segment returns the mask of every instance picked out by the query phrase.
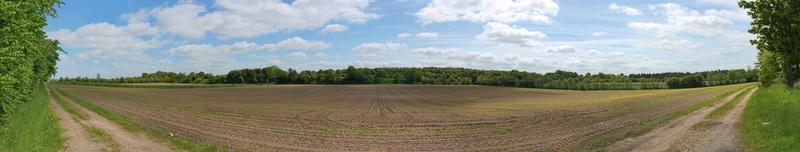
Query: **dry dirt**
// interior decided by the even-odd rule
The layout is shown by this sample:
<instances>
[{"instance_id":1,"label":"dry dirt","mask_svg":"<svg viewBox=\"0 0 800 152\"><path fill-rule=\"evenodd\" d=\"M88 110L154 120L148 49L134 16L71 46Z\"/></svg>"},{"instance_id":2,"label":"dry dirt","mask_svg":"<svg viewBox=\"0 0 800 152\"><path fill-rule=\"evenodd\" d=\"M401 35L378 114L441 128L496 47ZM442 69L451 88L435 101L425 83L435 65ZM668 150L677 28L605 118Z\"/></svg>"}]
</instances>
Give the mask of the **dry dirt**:
<instances>
[{"instance_id":1,"label":"dry dirt","mask_svg":"<svg viewBox=\"0 0 800 152\"><path fill-rule=\"evenodd\" d=\"M82 124L78 122L77 118L66 111L61 107L57 101L53 99L53 97L48 94L51 108L60 120L58 125L64 130L64 134L67 140L66 143L66 147L61 151L72 152L102 151L105 149L106 145L92 140L89 134L86 129Z\"/></svg>"},{"instance_id":2,"label":"dry dirt","mask_svg":"<svg viewBox=\"0 0 800 152\"><path fill-rule=\"evenodd\" d=\"M126 152L156 151L161 152L172 151L171 148L163 143L156 142L151 140L145 135L141 133L134 133L124 129L120 126L101 116L81 106L67 98L62 97L67 105L77 110L81 113L86 115L86 120L77 119L73 119L68 116L61 117L63 115L61 114L72 115L57 105L51 96L51 102L55 103L55 110L61 118L62 122L70 124L67 126L63 126L65 130L65 134L69 137L66 147L66 151L113 151L118 150ZM101 129L104 132L109 135L112 141L111 142L117 143L119 147L108 147L112 145L99 143L95 140L92 139L87 131L86 127L93 127ZM66 120L74 120L71 122Z\"/></svg>"},{"instance_id":3,"label":"dry dirt","mask_svg":"<svg viewBox=\"0 0 800 152\"><path fill-rule=\"evenodd\" d=\"M151 128L168 128L170 133L212 142L243 151L520 151L543 150L565 150L599 135L641 122L656 119L722 93L740 88L744 85L689 89L634 91L570 91L478 86L354 85L326 85L256 86L221 88L164 89L125 88L60 85L56 87L68 93L129 117L135 122Z\"/></svg>"},{"instance_id":4,"label":"dry dirt","mask_svg":"<svg viewBox=\"0 0 800 152\"><path fill-rule=\"evenodd\" d=\"M672 146L672 149L679 151L713 152L728 152L743 151L738 143L739 135L734 125L739 121L744 110L752 95L758 89L753 89L746 94L740 100L729 112L720 118L714 119L706 119L709 126L698 129L694 129L682 137L683 140Z\"/></svg>"},{"instance_id":5,"label":"dry dirt","mask_svg":"<svg viewBox=\"0 0 800 152\"><path fill-rule=\"evenodd\" d=\"M704 120L708 114L722 106L727 102L729 102L739 94L746 90L741 90L726 97L721 101L693 112L685 116L672 121L665 125L655 129L649 133L641 136L629 138L618 142L607 149L609 151L622 151L645 152L661 152L669 150L674 144L687 134L694 125Z\"/></svg>"}]
</instances>

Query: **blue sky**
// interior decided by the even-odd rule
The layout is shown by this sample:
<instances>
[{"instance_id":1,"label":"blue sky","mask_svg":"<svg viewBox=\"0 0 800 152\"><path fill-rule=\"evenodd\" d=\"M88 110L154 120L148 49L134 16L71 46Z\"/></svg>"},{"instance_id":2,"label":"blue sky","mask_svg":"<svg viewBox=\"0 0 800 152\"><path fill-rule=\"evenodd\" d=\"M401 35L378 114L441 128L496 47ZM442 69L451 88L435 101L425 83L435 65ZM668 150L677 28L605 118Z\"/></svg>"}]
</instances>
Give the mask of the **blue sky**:
<instances>
[{"instance_id":1,"label":"blue sky","mask_svg":"<svg viewBox=\"0 0 800 152\"><path fill-rule=\"evenodd\" d=\"M333 0L232 0L158 1L125 0L115 1L67 0L59 9L59 17L50 19L46 30L49 37L60 41L67 54L63 54L56 77L93 76L98 73L106 77L139 75L144 72L165 71L187 72L200 71L223 74L232 69L274 66L304 70L343 68L349 65L361 67L424 67L428 66L507 70L513 69L536 72L548 72L560 69L579 72L632 73L679 71L695 71L752 67L755 60L755 48L747 42L754 37L746 32L750 21L745 12L737 7L735 0L639 0L593 1L517 0Z\"/></svg>"}]
</instances>

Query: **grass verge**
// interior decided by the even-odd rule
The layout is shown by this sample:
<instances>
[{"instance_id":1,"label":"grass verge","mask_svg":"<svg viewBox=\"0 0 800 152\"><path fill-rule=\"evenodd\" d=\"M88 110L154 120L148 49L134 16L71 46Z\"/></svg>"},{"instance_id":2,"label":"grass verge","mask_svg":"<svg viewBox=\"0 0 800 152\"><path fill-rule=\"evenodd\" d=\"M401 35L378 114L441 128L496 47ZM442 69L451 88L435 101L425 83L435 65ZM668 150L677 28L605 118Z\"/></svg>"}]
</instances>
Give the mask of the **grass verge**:
<instances>
[{"instance_id":1,"label":"grass verge","mask_svg":"<svg viewBox=\"0 0 800 152\"><path fill-rule=\"evenodd\" d=\"M796 151L800 150L800 89L787 89L785 85L773 85L769 87L762 88L755 92L747 106L743 114L742 120L737 125L742 134L743 143L747 151Z\"/></svg>"},{"instance_id":2,"label":"grass verge","mask_svg":"<svg viewBox=\"0 0 800 152\"><path fill-rule=\"evenodd\" d=\"M633 137L643 135L656 128L657 127L667 123L680 117L688 114L701 108L723 100L726 97L743 89L734 89L734 90L726 92L710 99L705 100L702 102L694 104L681 110L662 117L657 118L653 120L641 122L641 124L624 127L604 134L585 141L575 148L568 150L569 151L604 151L603 148L616 142L629 137Z\"/></svg>"},{"instance_id":3,"label":"grass verge","mask_svg":"<svg viewBox=\"0 0 800 152\"><path fill-rule=\"evenodd\" d=\"M51 111L47 96L44 87L40 86L35 89L32 95L32 100L28 102L20 104L15 108L15 113L11 114L7 123L2 126L0 132L0 151L17 152L42 151L56 151L62 148L65 140L61 134L62 130L59 126L58 119L55 114Z\"/></svg>"},{"instance_id":4,"label":"grass verge","mask_svg":"<svg viewBox=\"0 0 800 152\"><path fill-rule=\"evenodd\" d=\"M114 142L111 138L109 134L106 133L106 132L99 128L90 126L85 126L87 131L91 136L94 139L102 143L105 143L108 147L106 148L111 148L106 150L107 151L117 152L120 151L120 147L118 143Z\"/></svg>"},{"instance_id":5,"label":"grass verge","mask_svg":"<svg viewBox=\"0 0 800 152\"><path fill-rule=\"evenodd\" d=\"M86 120L87 118L87 116L85 114L81 113L76 109L68 105L67 104L62 97L55 92L54 89L50 89L49 93L59 104L61 108L62 108L69 113L75 116L77 116L78 119L82 120Z\"/></svg>"},{"instance_id":6,"label":"grass verge","mask_svg":"<svg viewBox=\"0 0 800 152\"><path fill-rule=\"evenodd\" d=\"M738 104L746 94L748 94L751 90L756 88L752 87L754 88L748 88L746 89L741 93L736 96L730 101L725 103L725 104L711 112L707 115L705 119L692 126L693 131L694 130L706 130L710 128L715 125L721 124L721 122L717 121L715 120L717 120L724 116Z\"/></svg>"},{"instance_id":7,"label":"grass verge","mask_svg":"<svg viewBox=\"0 0 800 152\"><path fill-rule=\"evenodd\" d=\"M736 106L742 99L748 92L755 88L747 88L741 93L734 97L731 101L726 103L722 106L720 108L713 110L715 111L710 112L706 119L717 119L725 115L726 114Z\"/></svg>"},{"instance_id":8,"label":"grass verge","mask_svg":"<svg viewBox=\"0 0 800 152\"><path fill-rule=\"evenodd\" d=\"M199 141L186 137L170 135L167 129L161 128L147 128L144 126L137 125L126 116L116 113L107 110L90 102L84 100L71 95L55 87L55 89L58 93L93 112L112 121L121 126L125 129L134 132L146 132L149 137L156 140L169 142L177 148L189 151L200 152L211 152L230 151L228 150L217 146L211 143Z\"/></svg>"}]
</instances>

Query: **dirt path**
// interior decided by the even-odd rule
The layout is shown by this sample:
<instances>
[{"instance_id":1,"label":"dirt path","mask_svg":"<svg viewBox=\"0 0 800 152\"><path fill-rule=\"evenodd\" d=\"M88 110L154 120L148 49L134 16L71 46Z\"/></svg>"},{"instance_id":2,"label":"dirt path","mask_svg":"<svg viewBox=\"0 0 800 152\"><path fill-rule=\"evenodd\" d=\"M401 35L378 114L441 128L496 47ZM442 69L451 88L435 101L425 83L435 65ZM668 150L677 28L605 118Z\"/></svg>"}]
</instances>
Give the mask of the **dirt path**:
<instances>
[{"instance_id":1,"label":"dirt path","mask_svg":"<svg viewBox=\"0 0 800 152\"><path fill-rule=\"evenodd\" d=\"M641 136L626 139L615 144L609 147L607 151L623 151L646 152L661 152L669 150L669 148L685 134L690 130L693 125L698 123L705 119L708 114L730 101L746 89L743 89L726 97L722 101L706 107L702 108L676 120L674 120L663 126L655 129L649 133Z\"/></svg>"},{"instance_id":2,"label":"dirt path","mask_svg":"<svg viewBox=\"0 0 800 152\"><path fill-rule=\"evenodd\" d=\"M119 144L120 151L130 152L151 151L156 151L160 152L169 151L173 151L170 147L164 144L153 141L143 134L132 133L124 129L120 126L101 116L79 105L68 98L64 98L65 102L70 106L87 116L87 120L80 120L84 125L98 128L108 134L113 141ZM73 145L70 141L67 149L72 149ZM56 108L67 114L64 110L59 107ZM97 151L95 150L77 150L80 151ZM88 133L82 135L88 137ZM85 133L85 129L83 129Z\"/></svg>"},{"instance_id":3,"label":"dirt path","mask_svg":"<svg viewBox=\"0 0 800 152\"><path fill-rule=\"evenodd\" d=\"M709 126L698 129L694 129L684 136L683 140L682 140L671 148L677 151L699 151L728 152L741 151L740 146L738 144L738 133L735 128L735 127L752 95L757 89L753 89L744 96L739 101L730 111L721 118L713 119L706 119Z\"/></svg>"},{"instance_id":4,"label":"dirt path","mask_svg":"<svg viewBox=\"0 0 800 152\"><path fill-rule=\"evenodd\" d=\"M62 108L56 100L48 93L51 108L54 112L60 118L59 125L64 131L64 135L67 137L66 148L62 151L71 152L102 151L106 147L104 144L96 142L91 139L90 135L87 130L83 125L78 122L77 118L76 118Z\"/></svg>"}]
</instances>

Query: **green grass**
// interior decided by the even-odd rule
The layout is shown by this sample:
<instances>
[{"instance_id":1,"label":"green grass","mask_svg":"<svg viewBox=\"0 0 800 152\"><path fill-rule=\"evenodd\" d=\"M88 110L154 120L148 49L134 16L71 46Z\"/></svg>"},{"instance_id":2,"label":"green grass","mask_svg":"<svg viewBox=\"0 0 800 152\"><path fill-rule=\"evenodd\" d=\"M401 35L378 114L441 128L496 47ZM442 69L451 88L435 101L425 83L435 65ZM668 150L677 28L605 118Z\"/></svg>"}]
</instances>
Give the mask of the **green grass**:
<instances>
[{"instance_id":1,"label":"green grass","mask_svg":"<svg viewBox=\"0 0 800 152\"><path fill-rule=\"evenodd\" d=\"M737 127L742 131L744 145L748 151L800 151L800 89L795 89L789 90L783 85L773 85L769 87L759 89L753 96L744 112L742 119Z\"/></svg>"},{"instance_id":2,"label":"green grass","mask_svg":"<svg viewBox=\"0 0 800 152\"><path fill-rule=\"evenodd\" d=\"M724 105L717 109L716 109L710 113L709 114L706 118L709 119L717 119L725 115L726 114L736 106L736 104L740 102L745 95L749 93L749 91L755 88L749 88L744 91L736 96L729 102L725 103Z\"/></svg>"},{"instance_id":3,"label":"green grass","mask_svg":"<svg viewBox=\"0 0 800 152\"><path fill-rule=\"evenodd\" d=\"M742 99L747 94L753 89L756 89L752 87L746 89L741 93L737 95L730 101L725 103L725 104L711 112L707 115L705 119L692 126L693 131L694 130L705 130L709 129L713 126L716 125L721 124L720 122L716 121L722 117L735 107Z\"/></svg>"},{"instance_id":4,"label":"green grass","mask_svg":"<svg viewBox=\"0 0 800 152\"><path fill-rule=\"evenodd\" d=\"M37 87L32 95L32 101L20 104L15 108L15 113L11 114L7 123L3 125L0 131L0 151L17 152L44 151L56 151L63 147L65 140L61 134L62 130L59 126L58 119L55 114L51 111L46 93L43 87Z\"/></svg>"},{"instance_id":5,"label":"green grass","mask_svg":"<svg viewBox=\"0 0 800 152\"><path fill-rule=\"evenodd\" d=\"M74 116L78 116L76 117L81 120L86 120L87 118L87 116L85 114L81 113L74 108L68 105L67 104L62 97L55 92L54 89L50 89L50 94L59 104L61 108L65 109L65 111L66 111Z\"/></svg>"},{"instance_id":6,"label":"green grass","mask_svg":"<svg viewBox=\"0 0 800 152\"><path fill-rule=\"evenodd\" d=\"M713 98L692 105L679 111L673 113L653 120L642 122L640 124L628 126L593 138L586 141L582 143L577 147L567 151L603 151L603 148L618 141L629 137L633 137L642 135L661 125L665 124L682 116L684 116L703 107L719 102L728 96L743 89L736 89L731 91L721 94Z\"/></svg>"},{"instance_id":7,"label":"green grass","mask_svg":"<svg viewBox=\"0 0 800 152\"><path fill-rule=\"evenodd\" d=\"M114 122L127 130L134 132L144 132L148 133L148 136L156 140L169 142L174 146L180 149L196 152L211 152L230 151L230 150L217 146L209 142L199 141L185 137L169 135L169 130L164 128L150 127L152 128L146 128L135 123L126 116L116 113L107 110L90 102L84 100L68 94L61 90L56 88L55 90L64 96L87 109Z\"/></svg>"},{"instance_id":8,"label":"green grass","mask_svg":"<svg viewBox=\"0 0 800 152\"><path fill-rule=\"evenodd\" d=\"M111 151L115 152L120 151L120 147L118 143L114 142L111 138L109 134L106 133L106 132L99 128L90 126L86 126L87 131L88 131L92 138L99 142L104 143L112 149L107 149L107 151Z\"/></svg>"}]
</instances>

